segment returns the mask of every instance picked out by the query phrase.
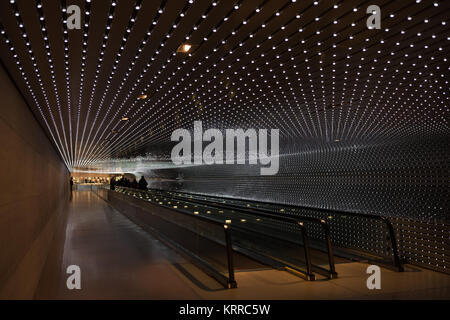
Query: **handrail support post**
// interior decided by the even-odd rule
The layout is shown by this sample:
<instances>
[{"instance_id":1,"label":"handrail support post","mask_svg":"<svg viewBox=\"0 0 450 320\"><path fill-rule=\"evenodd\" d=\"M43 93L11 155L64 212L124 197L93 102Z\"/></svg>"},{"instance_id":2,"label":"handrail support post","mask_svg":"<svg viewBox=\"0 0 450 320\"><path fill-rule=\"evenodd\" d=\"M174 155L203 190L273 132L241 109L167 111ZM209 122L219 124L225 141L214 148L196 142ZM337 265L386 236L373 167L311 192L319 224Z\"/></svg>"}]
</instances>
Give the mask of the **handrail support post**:
<instances>
[{"instance_id":1,"label":"handrail support post","mask_svg":"<svg viewBox=\"0 0 450 320\"><path fill-rule=\"evenodd\" d=\"M304 226L302 222L298 222L298 226L299 225L301 229L302 235L303 244L305 257L306 267L306 271L308 279L309 280L313 280L314 278L314 274L312 273L311 254L310 256L309 246L309 242L305 227Z\"/></svg>"},{"instance_id":2,"label":"handrail support post","mask_svg":"<svg viewBox=\"0 0 450 320\"><path fill-rule=\"evenodd\" d=\"M231 235L230 225L224 225L224 229L226 245L227 258L228 270L228 284L229 288L236 288L237 284L235 280L234 268L233 253Z\"/></svg>"}]
</instances>

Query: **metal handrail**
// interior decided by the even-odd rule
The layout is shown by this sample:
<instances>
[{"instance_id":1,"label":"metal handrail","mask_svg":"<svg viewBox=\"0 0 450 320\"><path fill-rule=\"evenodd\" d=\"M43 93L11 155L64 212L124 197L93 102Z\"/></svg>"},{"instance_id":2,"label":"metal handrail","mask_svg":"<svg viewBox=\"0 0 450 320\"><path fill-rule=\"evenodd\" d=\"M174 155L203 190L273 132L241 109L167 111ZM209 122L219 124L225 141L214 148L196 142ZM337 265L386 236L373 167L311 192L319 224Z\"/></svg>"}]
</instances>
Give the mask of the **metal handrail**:
<instances>
[{"instance_id":1,"label":"metal handrail","mask_svg":"<svg viewBox=\"0 0 450 320\"><path fill-rule=\"evenodd\" d=\"M286 267L286 270L299 275L307 280L315 280L315 276L312 270L311 256L310 253L309 239L303 222L297 219L288 217L277 217L278 219L282 219L289 222L294 223L300 228L302 236L304 252L305 257L306 271L300 269L295 267ZM167 207L169 208L178 212L179 212L202 219L219 223L219 222L203 216L189 214L183 211L177 210L171 207ZM227 242L227 251L232 249L231 239L230 234L226 235L226 239L230 237L229 244L229 246ZM135 192L141 192L144 190L140 190L124 187L117 187L121 188ZM229 228L225 228L225 233L226 233ZM225 227L229 227L229 224L226 224ZM230 258L232 263L232 257L228 257ZM232 274L234 279L234 271ZM164 205L158 204L159 205L165 207ZM334 269L334 262L333 264L333 271Z\"/></svg>"},{"instance_id":2,"label":"metal handrail","mask_svg":"<svg viewBox=\"0 0 450 320\"><path fill-rule=\"evenodd\" d=\"M385 224L388 230L391 242L393 253L393 264L399 272L403 272L404 268L401 262L399 255L396 238L395 232L393 226L391 222L387 217L378 215L353 212L345 211L340 211L329 209L295 205L286 204L263 201L250 200L246 199L236 199L228 197L224 197L212 196L195 193L190 193L179 191L171 191L172 193L176 193L204 197L220 199L224 199L232 201L238 200L239 201L244 201L259 204L263 204L277 206L282 206L291 209L299 209L315 211L330 214L334 214L358 217L371 219L380 221ZM163 190L155 189L148 189L160 192ZM286 215L294 217L296 216L288 213Z\"/></svg>"},{"instance_id":3,"label":"metal handrail","mask_svg":"<svg viewBox=\"0 0 450 320\"><path fill-rule=\"evenodd\" d=\"M345 215L376 220L382 221L386 226L388 230L391 242L393 253L393 263L399 272L403 272L404 270L403 266L400 259L397 246L395 232L392 224L389 219L383 216L379 216L371 214L365 214L350 212L342 212L334 211L330 210L329 212L333 212L333 214ZM324 220L320 219L322 226L326 235L328 233L326 241L331 242L329 235L330 234L329 227ZM308 207L294 206L284 206L290 208L299 208L303 209ZM256 208L263 212L274 212L274 211L266 209ZM329 254L332 247L327 245L328 250ZM287 216L295 217L297 216L287 213ZM241 208L241 206L237 205L232 205L237 208ZM310 210L315 210L312 208L307 208ZM281 203L277 205L282 205ZM323 210L328 210L327 208Z\"/></svg>"},{"instance_id":4,"label":"metal handrail","mask_svg":"<svg viewBox=\"0 0 450 320\"><path fill-rule=\"evenodd\" d=\"M186 249L182 248L185 253L188 252L190 256L196 258L202 265L216 273L217 274L210 274L223 285L227 288L237 288L237 283L235 279L234 265L232 244L231 229L230 225L223 222L221 222L202 216L190 214L186 212L175 209L171 207L168 207L169 208L178 212L197 219L213 224L223 227L224 232L225 236L225 244L227 257L227 261L228 277L224 276L226 278L223 282L223 274L218 270L210 264L196 255L190 252ZM121 188L126 190L135 191L143 191L125 187L118 186L115 191ZM158 204L156 205L166 207L162 205ZM180 248L179 244L176 248Z\"/></svg>"},{"instance_id":5,"label":"metal handrail","mask_svg":"<svg viewBox=\"0 0 450 320\"><path fill-rule=\"evenodd\" d=\"M301 225L302 227L302 235L306 234L306 230L303 224L304 221L306 221L320 224L324 232L325 238L325 246L327 249L327 254L329 266L329 270L324 269L318 266L315 266L316 269L326 272L328 277L331 279L337 278L337 273L335 269L334 257L332 251L332 244L331 239L330 230L327 224L324 220L316 218L304 216L286 216L274 215L271 211L257 208L257 211L243 207L238 206L229 204L225 205L205 200L193 199L189 199L194 202L216 207L227 209L231 209L233 208L245 213L251 213L251 214L274 219L279 220L292 221L298 222L299 218L303 221ZM185 198L177 197L175 196L177 199L186 201ZM307 261L307 263L311 263L311 261ZM308 252L309 250L309 243L308 245ZM174 197L173 195L170 197Z\"/></svg>"},{"instance_id":6,"label":"metal handrail","mask_svg":"<svg viewBox=\"0 0 450 320\"><path fill-rule=\"evenodd\" d=\"M237 284L235 280L234 267L233 255L232 242L230 227L228 225L224 225L225 238L227 255L228 273L229 275L228 280L228 284L229 288L234 287L232 288L237 288Z\"/></svg>"}]
</instances>

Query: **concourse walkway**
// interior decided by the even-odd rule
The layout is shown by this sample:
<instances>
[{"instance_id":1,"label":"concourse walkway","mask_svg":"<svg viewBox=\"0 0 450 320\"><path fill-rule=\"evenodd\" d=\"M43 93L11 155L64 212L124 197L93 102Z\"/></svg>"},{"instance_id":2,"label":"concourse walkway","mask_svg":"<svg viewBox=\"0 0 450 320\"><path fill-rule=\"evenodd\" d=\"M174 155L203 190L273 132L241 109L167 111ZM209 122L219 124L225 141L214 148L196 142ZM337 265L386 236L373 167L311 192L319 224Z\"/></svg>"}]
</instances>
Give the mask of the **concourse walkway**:
<instances>
[{"instance_id":1,"label":"concourse walkway","mask_svg":"<svg viewBox=\"0 0 450 320\"><path fill-rule=\"evenodd\" d=\"M35 298L40 299L198 299L199 297L181 276L177 268L181 268L187 262L115 210L93 192L89 191L73 191L72 199L68 213L65 239L57 239L58 242L64 242L61 268L47 265ZM68 275L65 269L71 265L78 265L81 270L81 290L67 290L66 282Z\"/></svg>"},{"instance_id":2,"label":"concourse walkway","mask_svg":"<svg viewBox=\"0 0 450 320\"><path fill-rule=\"evenodd\" d=\"M236 254L236 279L238 283L238 289L225 289L216 281L131 221L113 208L93 191L73 191L67 214L65 233L56 234L47 262L42 271L40 280L34 299L226 299L337 299L448 299L450 295L450 276L421 268L409 267L407 272L397 272L382 268L382 290L368 290L366 285L368 264L357 262L336 264L339 278L331 280L306 281L287 272L269 268L262 268ZM81 290L69 290L66 285L66 280L70 275L65 272L69 265L78 265L81 270Z\"/></svg>"}]
</instances>

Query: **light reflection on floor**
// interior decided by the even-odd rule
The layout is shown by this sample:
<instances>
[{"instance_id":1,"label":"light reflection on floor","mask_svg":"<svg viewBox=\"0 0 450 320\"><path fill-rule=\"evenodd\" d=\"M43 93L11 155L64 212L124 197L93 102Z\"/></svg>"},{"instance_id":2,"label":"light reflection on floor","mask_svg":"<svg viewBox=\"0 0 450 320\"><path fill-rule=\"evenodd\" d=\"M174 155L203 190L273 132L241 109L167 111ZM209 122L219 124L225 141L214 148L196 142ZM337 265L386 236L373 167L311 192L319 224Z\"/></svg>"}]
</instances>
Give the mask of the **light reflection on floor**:
<instances>
[{"instance_id":1,"label":"light reflection on floor","mask_svg":"<svg viewBox=\"0 0 450 320\"><path fill-rule=\"evenodd\" d=\"M339 279L308 282L283 271L273 270L265 270L237 272L236 277L239 288L226 291L214 280L145 232L111 207L94 193L89 191L74 191L68 215L62 266L54 266L45 270L60 270L59 273L45 275L46 282L41 282L36 295L36 299L379 299L450 299L450 276L427 270L416 268L407 272L399 273L382 268L381 283L381 290L368 290L366 284L367 277L366 270L368 265L361 263L336 264ZM81 290L68 290L65 283L68 276L65 272L65 268L72 264L80 266L82 275Z\"/></svg>"}]
</instances>

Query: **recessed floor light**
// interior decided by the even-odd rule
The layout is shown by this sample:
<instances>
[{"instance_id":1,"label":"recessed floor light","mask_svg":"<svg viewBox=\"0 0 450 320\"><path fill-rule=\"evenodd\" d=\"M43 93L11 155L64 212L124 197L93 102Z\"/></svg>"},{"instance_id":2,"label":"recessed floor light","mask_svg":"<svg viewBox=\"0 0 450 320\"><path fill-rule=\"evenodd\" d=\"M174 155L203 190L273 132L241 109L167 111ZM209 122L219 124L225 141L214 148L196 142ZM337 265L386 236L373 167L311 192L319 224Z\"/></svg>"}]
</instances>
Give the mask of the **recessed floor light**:
<instances>
[{"instance_id":1,"label":"recessed floor light","mask_svg":"<svg viewBox=\"0 0 450 320\"><path fill-rule=\"evenodd\" d=\"M124 121L128 121L130 119L126 117L124 117L120 120Z\"/></svg>"}]
</instances>

